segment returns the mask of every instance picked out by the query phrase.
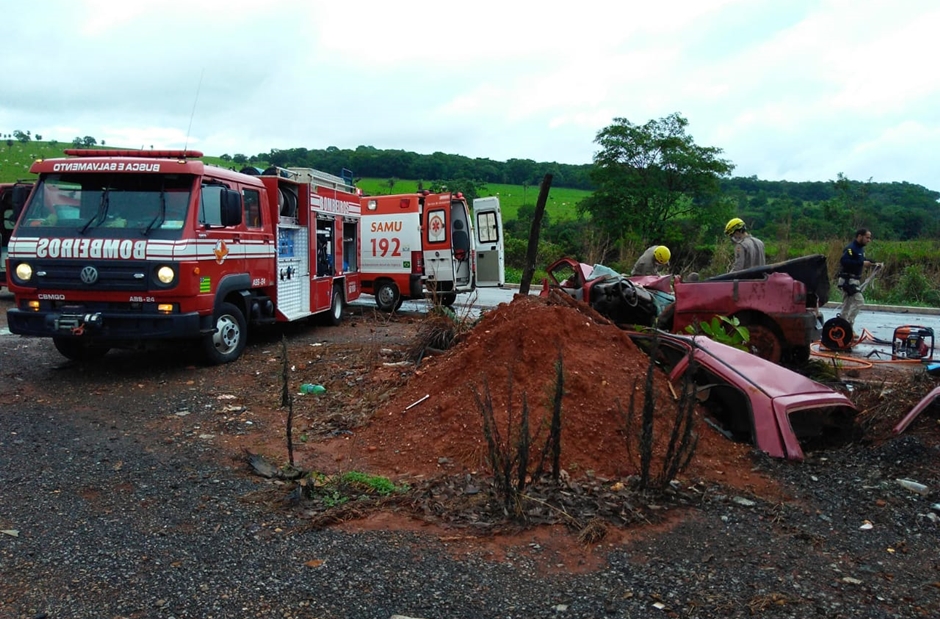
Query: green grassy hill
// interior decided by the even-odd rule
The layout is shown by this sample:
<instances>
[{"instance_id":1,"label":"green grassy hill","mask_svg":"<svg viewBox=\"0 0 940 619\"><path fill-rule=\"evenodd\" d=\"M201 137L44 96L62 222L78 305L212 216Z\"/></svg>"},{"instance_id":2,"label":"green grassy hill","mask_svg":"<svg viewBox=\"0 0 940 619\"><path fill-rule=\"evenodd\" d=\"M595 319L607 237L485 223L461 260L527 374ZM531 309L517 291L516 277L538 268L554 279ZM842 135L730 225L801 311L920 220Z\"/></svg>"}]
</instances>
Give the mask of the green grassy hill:
<instances>
[{"instance_id":1,"label":"green grassy hill","mask_svg":"<svg viewBox=\"0 0 940 619\"><path fill-rule=\"evenodd\" d=\"M29 173L29 169L34 161L38 159L65 157L64 149L73 148L71 143L40 141L20 142L12 139L0 142L0 182L12 182L20 180L34 180L36 176ZM230 161L225 161L218 157L205 156L201 159L208 164L224 167L240 167ZM125 148L118 146L99 146L93 148Z\"/></svg>"},{"instance_id":2,"label":"green grassy hill","mask_svg":"<svg viewBox=\"0 0 940 619\"><path fill-rule=\"evenodd\" d=\"M520 207L525 204L535 205L540 187L489 183L480 191L480 196L498 196L504 220L514 219ZM565 219L575 219L577 215L577 204L583 199L590 195L589 191L575 189L551 187L546 207L554 222ZM357 185L367 194L376 195L407 193L417 191L418 180L397 180L393 186L389 188L387 179L362 178Z\"/></svg>"},{"instance_id":3,"label":"green grassy hill","mask_svg":"<svg viewBox=\"0 0 940 619\"><path fill-rule=\"evenodd\" d=\"M0 182L11 182L19 180L32 180L36 177L28 172L30 167L36 159L64 157L64 150L73 147L71 143L41 141L20 142L15 140L0 142ZM487 184L479 194L499 197L504 220L515 219L520 206L524 204L535 205L540 187L502 184ZM577 203L591 193L583 190L553 187L550 191L546 209L554 220L575 219ZM365 193L376 195L392 193L407 193L417 191L418 180L397 180L390 191L387 179L365 178L360 180L359 185ZM239 169L244 166L212 156L205 156L201 159L206 163L222 167ZM267 163L255 162L256 167L265 168ZM124 148L117 146L99 146L93 148Z\"/></svg>"}]
</instances>

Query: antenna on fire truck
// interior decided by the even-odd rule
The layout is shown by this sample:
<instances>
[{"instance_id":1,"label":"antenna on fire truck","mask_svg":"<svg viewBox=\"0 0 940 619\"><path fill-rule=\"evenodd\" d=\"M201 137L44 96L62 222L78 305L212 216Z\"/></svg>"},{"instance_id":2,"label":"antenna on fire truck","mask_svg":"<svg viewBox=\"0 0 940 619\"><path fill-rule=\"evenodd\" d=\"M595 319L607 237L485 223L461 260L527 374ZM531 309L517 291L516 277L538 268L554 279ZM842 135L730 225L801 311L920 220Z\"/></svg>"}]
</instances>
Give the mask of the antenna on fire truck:
<instances>
[{"instance_id":1,"label":"antenna on fire truck","mask_svg":"<svg viewBox=\"0 0 940 619\"><path fill-rule=\"evenodd\" d=\"M199 93L201 88L201 84L204 74L204 67L201 72L199 81L197 85L197 89L191 114L189 125L187 131L186 140L184 144L184 151L188 150L188 141L190 136L192 124L198 99Z\"/></svg>"}]
</instances>

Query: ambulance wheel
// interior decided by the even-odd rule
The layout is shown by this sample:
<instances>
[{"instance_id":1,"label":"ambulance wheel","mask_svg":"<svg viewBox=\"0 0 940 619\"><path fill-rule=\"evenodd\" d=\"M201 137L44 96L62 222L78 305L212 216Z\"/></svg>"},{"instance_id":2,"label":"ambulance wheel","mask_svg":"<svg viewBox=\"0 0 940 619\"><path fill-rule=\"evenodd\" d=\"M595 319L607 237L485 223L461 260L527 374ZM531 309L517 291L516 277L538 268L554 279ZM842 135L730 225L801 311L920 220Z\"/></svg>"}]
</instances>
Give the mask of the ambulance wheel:
<instances>
[{"instance_id":1,"label":"ambulance wheel","mask_svg":"<svg viewBox=\"0 0 940 619\"><path fill-rule=\"evenodd\" d=\"M341 323L344 305L342 288L337 285L333 289L330 309L328 319L330 325L337 326Z\"/></svg>"},{"instance_id":2,"label":"ambulance wheel","mask_svg":"<svg viewBox=\"0 0 940 619\"><path fill-rule=\"evenodd\" d=\"M205 336L203 342L204 351L209 362L216 365L232 362L239 358L244 349L247 342L247 323L240 309L231 303L221 303L215 311L215 331Z\"/></svg>"},{"instance_id":3,"label":"ambulance wheel","mask_svg":"<svg viewBox=\"0 0 940 619\"><path fill-rule=\"evenodd\" d=\"M399 289L394 282L388 281L383 281L377 285L374 295L378 309L384 312L390 312L394 311L400 307L402 301Z\"/></svg>"},{"instance_id":4,"label":"ambulance wheel","mask_svg":"<svg viewBox=\"0 0 940 619\"><path fill-rule=\"evenodd\" d=\"M80 339L74 338L54 337L53 342L56 349L66 358L75 361L81 361L98 359L104 356L111 348L101 345L92 345Z\"/></svg>"},{"instance_id":5,"label":"ambulance wheel","mask_svg":"<svg viewBox=\"0 0 940 619\"><path fill-rule=\"evenodd\" d=\"M448 308L452 307L456 300L456 293L443 293L439 295L440 304Z\"/></svg>"}]
</instances>

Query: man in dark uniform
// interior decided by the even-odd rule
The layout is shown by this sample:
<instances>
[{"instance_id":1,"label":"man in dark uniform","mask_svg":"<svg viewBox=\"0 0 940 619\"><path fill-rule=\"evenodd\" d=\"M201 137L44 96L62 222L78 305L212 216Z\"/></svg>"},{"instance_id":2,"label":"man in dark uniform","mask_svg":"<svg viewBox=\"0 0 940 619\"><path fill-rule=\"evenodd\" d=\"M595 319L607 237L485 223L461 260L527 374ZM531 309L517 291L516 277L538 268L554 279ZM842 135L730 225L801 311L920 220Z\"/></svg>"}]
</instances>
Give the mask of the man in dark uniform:
<instances>
[{"instance_id":1,"label":"man in dark uniform","mask_svg":"<svg viewBox=\"0 0 940 619\"><path fill-rule=\"evenodd\" d=\"M854 239L844 250L840 260L841 268L836 285L843 291L844 300L840 316L854 326L854 321L865 302L861 288L861 278L864 267L881 266L865 258L865 248L870 242L872 238L872 232L865 228L861 228L856 231Z\"/></svg>"}]
</instances>

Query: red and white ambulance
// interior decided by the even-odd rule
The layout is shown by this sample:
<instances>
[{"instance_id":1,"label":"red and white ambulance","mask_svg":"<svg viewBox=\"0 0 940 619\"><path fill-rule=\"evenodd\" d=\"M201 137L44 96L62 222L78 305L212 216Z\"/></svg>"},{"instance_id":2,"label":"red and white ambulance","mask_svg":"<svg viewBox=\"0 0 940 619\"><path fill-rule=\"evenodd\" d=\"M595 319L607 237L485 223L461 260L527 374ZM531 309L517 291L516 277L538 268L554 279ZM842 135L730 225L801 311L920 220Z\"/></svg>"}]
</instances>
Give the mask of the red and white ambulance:
<instances>
[{"instance_id":1,"label":"red and white ambulance","mask_svg":"<svg viewBox=\"0 0 940 619\"><path fill-rule=\"evenodd\" d=\"M323 313L334 325L340 321L344 303L359 297L358 248L360 201L350 179L311 170L270 169L256 176L204 164L198 151L78 150L66 150L67 158L39 160L29 170L39 176L26 202L13 205L19 216L9 242L8 285L15 297L15 307L8 311L8 326L14 334L51 338L59 351L71 360L101 356L111 348L135 348L198 339L211 363L232 362L242 354L250 325L292 321Z\"/></svg>"},{"instance_id":2,"label":"red and white ambulance","mask_svg":"<svg viewBox=\"0 0 940 619\"><path fill-rule=\"evenodd\" d=\"M398 308L404 300L429 298L446 306L453 305L458 293L470 293L478 287L499 287L505 283L502 221L498 196L474 199L472 211L462 193L433 193L423 191L418 193L362 197L361 281L363 293L374 295L379 310L392 311Z\"/></svg>"}]
</instances>

